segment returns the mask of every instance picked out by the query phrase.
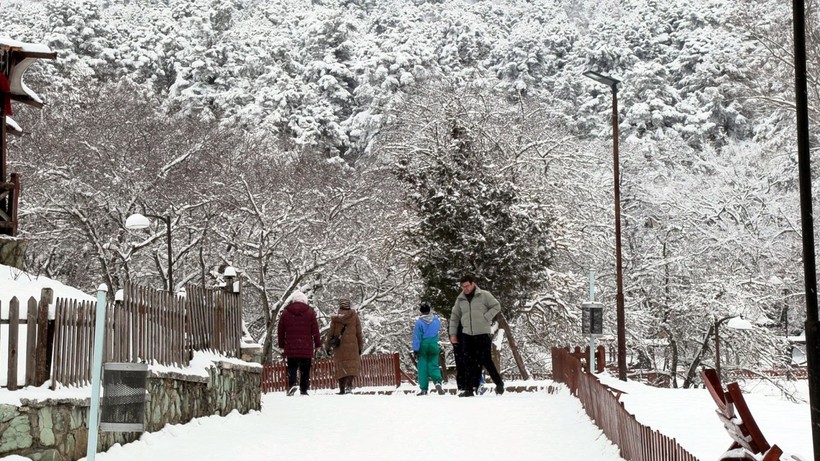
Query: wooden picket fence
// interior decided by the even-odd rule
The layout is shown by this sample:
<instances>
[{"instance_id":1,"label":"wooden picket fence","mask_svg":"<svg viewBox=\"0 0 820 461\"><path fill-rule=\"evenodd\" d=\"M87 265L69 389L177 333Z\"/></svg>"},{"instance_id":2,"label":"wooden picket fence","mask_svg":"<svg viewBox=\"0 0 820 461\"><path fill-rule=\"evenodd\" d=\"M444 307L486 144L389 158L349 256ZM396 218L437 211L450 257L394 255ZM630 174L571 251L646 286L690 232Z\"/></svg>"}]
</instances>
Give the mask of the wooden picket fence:
<instances>
[{"instance_id":1,"label":"wooden picket fence","mask_svg":"<svg viewBox=\"0 0 820 461\"><path fill-rule=\"evenodd\" d=\"M385 353L381 354L370 354L361 356L361 374L355 378L353 383L354 387L365 387L390 386L397 387L401 385L402 375L400 368L400 359L398 353ZM337 387L338 383L334 376L335 369L332 358L319 358L312 361L310 385L311 389L333 389ZM288 382L286 362L284 360L273 363L264 364L262 378L262 392L287 391Z\"/></svg>"},{"instance_id":2,"label":"wooden picket fence","mask_svg":"<svg viewBox=\"0 0 820 461\"><path fill-rule=\"evenodd\" d=\"M172 366L187 365L194 350L206 350L228 356L239 357L242 336L241 299L239 295L221 290L206 290L192 286L186 287L186 297L181 297L127 283L122 301L108 303L106 311L103 358L107 362L152 362ZM43 289L39 304L33 297L29 299L25 318L20 319L20 303L16 297L9 302L8 319L0 320L0 324L8 325L8 354L7 387L11 391L18 388L19 337L21 325L25 325L26 336L24 385L40 386L50 378L52 390L60 383L65 386L89 384L91 377L91 360L95 336L96 302L57 298L55 305L54 319L49 319L49 305L53 296L51 289Z\"/></svg>"},{"instance_id":3,"label":"wooden picket fence","mask_svg":"<svg viewBox=\"0 0 820 461\"><path fill-rule=\"evenodd\" d=\"M19 345L20 325L26 325L26 347L22 354L25 359L25 372L24 385L39 385L45 382L47 378L51 359L51 352L47 346L49 339L49 306L54 292L50 289L43 289L39 303L33 297L28 300L25 318L20 318L20 302L16 297L12 298L9 304L7 318L0 320L0 324L8 325L7 354L7 388L12 391L19 388L18 379ZM0 309L4 306L0 305Z\"/></svg>"},{"instance_id":4,"label":"wooden picket fence","mask_svg":"<svg viewBox=\"0 0 820 461\"><path fill-rule=\"evenodd\" d=\"M584 368L580 360L567 349L552 348L553 379L568 386L572 394L578 398L589 416L608 438L620 448L620 454L624 459L632 461L698 461L696 457L679 445L676 441L638 422L635 417L626 410L616 394L620 395L619 391L610 388L601 383L595 375L584 372Z\"/></svg>"}]
</instances>

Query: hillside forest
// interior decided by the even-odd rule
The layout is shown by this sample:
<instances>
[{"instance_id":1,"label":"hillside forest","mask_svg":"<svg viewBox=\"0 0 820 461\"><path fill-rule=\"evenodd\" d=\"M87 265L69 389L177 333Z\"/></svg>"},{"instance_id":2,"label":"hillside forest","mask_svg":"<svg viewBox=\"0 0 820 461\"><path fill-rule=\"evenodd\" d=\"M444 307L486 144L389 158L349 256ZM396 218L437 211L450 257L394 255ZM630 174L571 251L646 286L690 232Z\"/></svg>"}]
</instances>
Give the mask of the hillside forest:
<instances>
[{"instance_id":1,"label":"hillside forest","mask_svg":"<svg viewBox=\"0 0 820 461\"><path fill-rule=\"evenodd\" d=\"M596 299L604 303L606 343L612 347L615 330L615 253L612 90L582 75L589 69L617 78L621 222L627 343L630 367L655 372L663 385L688 387L696 382L698 368L712 365L715 321L739 315L756 325L751 331L721 329L723 368L771 369L792 362L790 336L800 336L805 318L795 135L790 3L771 0L246 0L0 0L0 36L49 46L59 57L31 66L25 81L46 103L42 110L15 104L13 117L25 134L9 138L9 170L21 173L20 236L28 242L26 269L90 291L103 282L116 289L129 281L168 290L167 227L160 218L143 232L125 229L125 219L135 211L170 220L174 291L188 284L215 286L226 264L239 271L248 332L275 358L268 333L294 290L307 292L325 330L341 296L350 298L363 319L368 353L399 351L411 370L410 335L419 302L429 299L440 316L448 317L461 275L469 272L498 297L530 373L548 370L550 346L586 344L580 332L580 306L589 297L589 272L595 271ZM820 50L815 2L807 1L809 112L813 137L817 137ZM497 336L503 371L518 373L503 336Z\"/></svg>"}]
</instances>

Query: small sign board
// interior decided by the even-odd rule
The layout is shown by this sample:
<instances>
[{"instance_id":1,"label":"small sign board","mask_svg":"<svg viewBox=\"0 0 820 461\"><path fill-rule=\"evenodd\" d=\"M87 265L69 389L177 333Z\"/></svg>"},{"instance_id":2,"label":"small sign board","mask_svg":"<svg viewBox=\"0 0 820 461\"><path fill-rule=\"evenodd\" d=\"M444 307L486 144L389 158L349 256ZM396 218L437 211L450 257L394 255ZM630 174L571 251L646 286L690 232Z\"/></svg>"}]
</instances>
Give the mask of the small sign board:
<instances>
[{"instance_id":1,"label":"small sign board","mask_svg":"<svg viewBox=\"0 0 820 461\"><path fill-rule=\"evenodd\" d=\"M147 364L141 363L116 363L110 362L104 364L103 383L103 394L99 427L102 432L143 432L145 425L145 411L147 371Z\"/></svg>"},{"instance_id":2,"label":"small sign board","mask_svg":"<svg viewBox=\"0 0 820 461\"><path fill-rule=\"evenodd\" d=\"M603 332L603 304L596 302L584 302L582 305L582 334L589 336L602 336Z\"/></svg>"}]
</instances>

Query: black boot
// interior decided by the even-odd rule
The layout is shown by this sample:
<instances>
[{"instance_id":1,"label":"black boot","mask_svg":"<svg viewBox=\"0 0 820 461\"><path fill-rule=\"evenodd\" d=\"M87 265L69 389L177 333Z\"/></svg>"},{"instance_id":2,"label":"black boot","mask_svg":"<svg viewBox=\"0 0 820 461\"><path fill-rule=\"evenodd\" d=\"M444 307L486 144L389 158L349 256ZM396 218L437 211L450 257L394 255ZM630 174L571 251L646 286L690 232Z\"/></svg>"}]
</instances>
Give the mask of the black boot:
<instances>
[{"instance_id":1,"label":"black boot","mask_svg":"<svg viewBox=\"0 0 820 461\"><path fill-rule=\"evenodd\" d=\"M472 388L468 388L458 395L458 397L473 397L475 394Z\"/></svg>"},{"instance_id":2,"label":"black boot","mask_svg":"<svg viewBox=\"0 0 820 461\"><path fill-rule=\"evenodd\" d=\"M428 395L428 390L424 389L422 390L415 395L419 396Z\"/></svg>"},{"instance_id":3,"label":"black boot","mask_svg":"<svg viewBox=\"0 0 820 461\"><path fill-rule=\"evenodd\" d=\"M345 391L346 377L344 377L339 379L338 380L339 387L339 391L337 394L341 395L345 394Z\"/></svg>"}]
</instances>

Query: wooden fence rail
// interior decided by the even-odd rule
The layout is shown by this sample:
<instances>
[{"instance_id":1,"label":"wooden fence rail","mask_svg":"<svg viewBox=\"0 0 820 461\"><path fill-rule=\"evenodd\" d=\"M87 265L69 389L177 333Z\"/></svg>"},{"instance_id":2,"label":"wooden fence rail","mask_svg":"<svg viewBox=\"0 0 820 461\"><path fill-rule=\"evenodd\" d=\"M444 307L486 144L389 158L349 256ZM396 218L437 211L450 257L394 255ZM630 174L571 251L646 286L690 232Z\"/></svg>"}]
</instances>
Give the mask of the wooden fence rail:
<instances>
[{"instance_id":1,"label":"wooden fence rail","mask_svg":"<svg viewBox=\"0 0 820 461\"><path fill-rule=\"evenodd\" d=\"M401 385L400 357L398 353L362 355L361 374L354 381L354 387L387 386L393 386L397 387ZM335 369L332 358L320 358L313 361L310 384L311 389L333 389L337 387L338 383L334 376ZM287 391L287 368L284 360L273 363L265 364L263 368L262 381L262 392Z\"/></svg>"},{"instance_id":2,"label":"wooden fence rail","mask_svg":"<svg viewBox=\"0 0 820 461\"><path fill-rule=\"evenodd\" d=\"M242 307L239 295L222 290L206 290L190 286L186 288L187 297L180 297L128 283L124 289L124 300L107 304L106 311L103 358L107 362L154 362L171 366L187 365L194 350L207 350L238 358L241 353ZM53 295L52 289L44 289L39 302L33 297L29 299L21 319L20 302L16 297L11 299L8 308L8 318L0 320L0 324L8 326L6 338L0 336L0 341L7 341L8 369L0 372L6 374L6 387L10 390L17 390L21 384L39 386L50 379L52 390L59 384L66 386L81 386L90 383L96 309L96 302L57 298L54 304L53 320L49 320L49 308ZM25 366L23 383L18 382L19 366ZM20 343L25 343L25 350L20 350ZM21 341L20 334L25 334L25 340Z\"/></svg>"},{"instance_id":3,"label":"wooden fence rail","mask_svg":"<svg viewBox=\"0 0 820 461\"><path fill-rule=\"evenodd\" d=\"M581 362L568 349L552 348L553 379L567 385L572 393L580 400L588 415L612 442L619 446L621 457L631 461L698 461L695 457L679 445L676 441L638 422L633 415L626 411L622 404L614 394L593 375L584 372Z\"/></svg>"}]
</instances>

